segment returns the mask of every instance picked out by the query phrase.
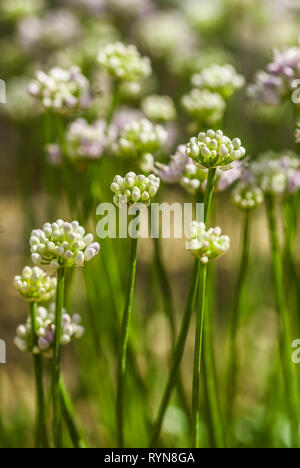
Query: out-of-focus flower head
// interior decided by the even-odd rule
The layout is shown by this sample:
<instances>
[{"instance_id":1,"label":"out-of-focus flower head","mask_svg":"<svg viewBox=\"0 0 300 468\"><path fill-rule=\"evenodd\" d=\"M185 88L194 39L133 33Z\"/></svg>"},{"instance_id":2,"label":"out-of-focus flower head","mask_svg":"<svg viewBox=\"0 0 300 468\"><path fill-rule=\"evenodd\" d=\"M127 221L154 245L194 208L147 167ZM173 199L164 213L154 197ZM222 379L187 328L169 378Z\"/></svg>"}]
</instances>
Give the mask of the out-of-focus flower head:
<instances>
[{"instance_id":1,"label":"out-of-focus flower head","mask_svg":"<svg viewBox=\"0 0 300 468\"><path fill-rule=\"evenodd\" d=\"M256 100L262 102L263 104L276 105L280 104L283 100L291 95L296 88L299 88L300 70L300 46L283 49L285 50L275 50L273 60L267 67L266 72L259 72L257 75L255 84L249 87L249 95Z\"/></svg>"},{"instance_id":2,"label":"out-of-focus flower head","mask_svg":"<svg viewBox=\"0 0 300 468\"><path fill-rule=\"evenodd\" d=\"M188 240L187 247L191 251L192 255L199 259L201 263L206 264L211 260L217 259L219 257L227 253L230 247L230 239L228 236L222 235L222 231L220 227L211 228L207 230L205 225L203 222L199 222L193 221L191 225L190 231L188 236Z\"/></svg>"},{"instance_id":3,"label":"out-of-focus flower head","mask_svg":"<svg viewBox=\"0 0 300 468\"><path fill-rule=\"evenodd\" d=\"M178 52L179 49L188 48L195 42L195 37L186 20L178 11L161 11L148 15L139 22L137 33L141 43L149 52L153 56L157 58L165 58Z\"/></svg>"},{"instance_id":4,"label":"out-of-focus flower head","mask_svg":"<svg viewBox=\"0 0 300 468\"><path fill-rule=\"evenodd\" d=\"M60 113L69 113L84 107L90 102L89 85L89 81L81 72L80 68L74 66L68 70L56 67L51 69L48 73L41 71L36 71L35 78L29 85L28 90L31 95L36 98L39 99L44 107L49 110Z\"/></svg>"},{"instance_id":5,"label":"out-of-focus flower head","mask_svg":"<svg viewBox=\"0 0 300 468\"><path fill-rule=\"evenodd\" d=\"M14 342L18 349L23 352L30 352L37 355L41 354L48 359L53 357L55 331L55 304L53 303L47 308L41 307L37 307L37 317L36 321L37 327L37 343L35 343L36 340L33 334L31 318L29 316L26 323L21 325L17 328L16 335ZM71 316L63 309L62 321L61 344L63 346L67 345L77 339L80 339L84 333L84 329L81 323L81 318L78 314Z\"/></svg>"},{"instance_id":6,"label":"out-of-focus flower head","mask_svg":"<svg viewBox=\"0 0 300 468\"><path fill-rule=\"evenodd\" d=\"M20 47L24 49L30 53L36 50L53 50L62 48L75 42L81 36L81 29L80 24L76 16L71 12L65 9L57 9L48 12L41 18L34 16L26 18L19 23L17 34Z\"/></svg>"},{"instance_id":7,"label":"out-of-focus flower head","mask_svg":"<svg viewBox=\"0 0 300 468\"><path fill-rule=\"evenodd\" d=\"M113 120L113 124L119 132L127 125L128 125L134 122L134 121L138 121L143 119L143 114L140 110L132 108L126 107L121 107L116 113Z\"/></svg>"},{"instance_id":8,"label":"out-of-focus flower head","mask_svg":"<svg viewBox=\"0 0 300 468\"><path fill-rule=\"evenodd\" d=\"M141 203L147 206L150 205L152 199L158 192L160 185L160 178L151 173L147 178L145 175L137 175L133 172L129 172L123 179L120 175L116 175L111 186L111 191L115 194L113 199L116 206L120 207L137 203Z\"/></svg>"},{"instance_id":9,"label":"out-of-focus flower head","mask_svg":"<svg viewBox=\"0 0 300 468\"><path fill-rule=\"evenodd\" d=\"M264 200L264 193L261 188L257 187L257 186L250 183L245 180L241 180L238 184L233 191L232 196L232 201L235 206L241 210L246 211L253 210L262 204Z\"/></svg>"},{"instance_id":10,"label":"out-of-focus flower head","mask_svg":"<svg viewBox=\"0 0 300 468\"><path fill-rule=\"evenodd\" d=\"M193 86L203 88L209 89L210 91L219 93L225 99L230 98L235 92L243 87L245 83L245 79L243 75L238 74L233 66L229 64L223 65L213 65L209 67L204 69L201 73L193 75L192 80Z\"/></svg>"},{"instance_id":11,"label":"out-of-focus flower head","mask_svg":"<svg viewBox=\"0 0 300 468\"><path fill-rule=\"evenodd\" d=\"M171 97L167 96L157 95L152 95L144 98L142 102L142 109L144 113L147 118L154 121L165 122L175 121L177 115L175 106L174 102Z\"/></svg>"},{"instance_id":12,"label":"out-of-focus flower head","mask_svg":"<svg viewBox=\"0 0 300 468\"><path fill-rule=\"evenodd\" d=\"M99 253L100 247L98 243L94 242L94 238L92 234L86 234L84 228L76 221L69 223L62 220L58 220L54 223L46 223L42 229L37 229L32 231L30 239L30 245L31 257L34 264L43 267L50 273L54 272L61 267L83 267L84 263L89 261Z\"/></svg>"},{"instance_id":13,"label":"out-of-focus flower head","mask_svg":"<svg viewBox=\"0 0 300 468\"><path fill-rule=\"evenodd\" d=\"M220 94L212 92L206 89L201 90L196 88L191 90L191 92L182 98L182 104L186 111L195 119L203 124L213 124L221 120L224 114L226 108L226 104L224 100Z\"/></svg>"},{"instance_id":14,"label":"out-of-focus flower head","mask_svg":"<svg viewBox=\"0 0 300 468\"><path fill-rule=\"evenodd\" d=\"M119 16L132 17L137 17L145 15L149 13L153 10L154 6L151 0L107 0L108 8L111 12Z\"/></svg>"},{"instance_id":15,"label":"out-of-focus flower head","mask_svg":"<svg viewBox=\"0 0 300 468\"><path fill-rule=\"evenodd\" d=\"M215 187L214 187L216 191L222 192L226 190L233 185L236 181L240 179L243 173L243 164L239 161L234 161L232 164L231 169L225 170L225 171L219 168L217 169L216 174Z\"/></svg>"},{"instance_id":16,"label":"out-of-focus flower head","mask_svg":"<svg viewBox=\"0 0 300 468\"><path fill-rule=\"evenodd\" d=\"M19 20L25 17L39 14L45 7L45 0L2 0L0 4L0 12L3 19L14 22Z\"/></svg>"},{"instance_id":17,"label":"out-of-focus flower head","mask_svg":"<svg viewBox=\"0 0 300 468\"><path fill-rule=\"evenodd\" d=\"M225 4L224 0L210 0L209 2L206 0L186 0L181 4L190 22L201 34L205 33L209 33L213 32L223 24L225 13Z\"/></svg>"},{"instance_id":18,"label":"out-of-focus flower head","mask_svg":"<svg viewBox=\"0 0 300 468\"><path fill-rule=\"evenodd\" d=\"M154 162L154 155L163 148L168 138L168 134L164 127L160 125L156 125L145 119L136 121L126 124L120 132L118 138L115 143L112 144L112 150L115 155L121 158L128 158L136 160L138 164L140 164L141 169L147 172L151 172Z\"/></svg>"},{"instance_id":19,"label":"out-of-focus flower head","mask_svg":"<svg viewBox=\"0 0 300 468\"><path fill-rule=\"evenodd\" d=\"M62 163L63 159L62 150L60 146L60 145L53 143L54 144L50 144L46 145L45 150L47 157L47 159L48 163L54 167L60 167Z\"/></svg>"},{"instance_id":20,"label":"out-of-focus flower head","mask_svg":"<svg viewBox=\"0 0 300 468\"><path fill-rule=\"evenodd\" d=\"M251 164L251 172L254 176L256 178L257 184L263 191L266 195L281 196L292 194L299 190L300 186L300 160L295 153L289 151L277 153L271 151L261 155L258 160Z\"/></svg>"},{"instance_id":21,"label":"out-of-focus flower head","mask_svg":"<svg viewBox=\"0 0 300 468\"><path fill-rule=\"evenodd\" d=\"M56 291L56 278L52 278L46 275L46 273L38 267L32 267L26 266L23 270L21 276L15 276L14 279L13 284L16 290L20 292L24 299L31 302L47 302L51 300L54 296Z\"/></svg>"},{"instance_id":22,"label":"out-of-focus flower head","mask_svg":"<svg viewBox=\"0 0 300 468\"><path fill-rule=\"evenodd\" d=\"M194 162L191 158L186 155L186 149L185 145L180 145L174 155L171 156L170 161L168 165L159 163L156 163L156 167L155 172L163 182L170 184L178 183L190 193L195 195L201 188L201 186L206 179L208 171L202 168Z\"/></svg>"},{"instance_id":23,"label":"out-of-focus flower head","mask_svg":"<svg viewBox=\"0 0 300 468\"><path fill-rule=\"evenodd\" d=\"M232 140L223 134L221 130L214 131L209 129L206 133L204 132L199 133L198 137L193 137L187 145L186 150L188 156L189 156L202 166L208 168L224 168L222 170L231 169L234 162L239 160L245 156L246 152L245 148L242 146L239 138L235 138Z\"/></svg>"},{"instance_id":24,"label":"out-of-focus flower head","mask_svg":"<svg viewBox=\"0 0 300 468\"><path fill-rule=\"evenodd\" d=\"M150 60L148 57L142 57L135 45L126 45L120 42L115 42L117 43L109 44L100 51L98 57L98 61L103 68L116 80L134 82L149 77L152 71Z\"/></svg>"},{"instance_id":25,"label":"out-of-focus flower head","mask_svg":"<svg viewBox=\"0 0 300 468\"><path fill-rule=\"evenodd\" d=\"M99 120L92 124L89 124L84 118L78 118L68 126L66 137L66 152L68 157L74 162L86 162L98 160L103 154L108 145L112 142L115 136L114 127L111 125L107 135L106 128L106 124L105 120Z\"/></svg>"}]
</instances>

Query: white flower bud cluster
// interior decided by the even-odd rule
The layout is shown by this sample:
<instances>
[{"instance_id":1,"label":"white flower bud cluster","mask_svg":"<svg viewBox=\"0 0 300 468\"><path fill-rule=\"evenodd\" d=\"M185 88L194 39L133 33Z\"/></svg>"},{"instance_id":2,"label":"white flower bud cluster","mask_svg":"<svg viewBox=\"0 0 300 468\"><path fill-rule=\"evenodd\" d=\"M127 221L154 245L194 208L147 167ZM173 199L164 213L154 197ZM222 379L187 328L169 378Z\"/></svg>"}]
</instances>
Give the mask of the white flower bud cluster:
<instances>
[{"instance_id":1,"label":"white flower bud cluster","mask_svg":"<svg viewBox=\"0 0 300 468\"><path fill-rule=\"evenodd\" d=\"M245 156L246 152L245 148L241 146L241 142L239 138L235 138L232 140L223 134L221 130L214 131L209 129L206 133L204 132L199 133L198 137L193 137L187 145L186 150L187 155L189 156L202 166L208 168L216 168L221 167L224 169L228 168L228 169L232 168L232 164Z\"/></svg>"},{"instance_id":2,"label":"white flower bud cluster","mask_svg":"<svg viewBox=\"0 0 300 468\"><path fill-rule=\"evenodd\" d=\"M35 344L32 329L31 316L27 319L26 323L21 325L17 328L16 335L14 342L18 349L23 352L30 352L37 355L41 353L44 357L53 358L53 351L55 331L55 305L54 303L50 305L49 309L42 307L37 307L37 317L36 321L37 329L37 343ZM62 318L61 346L67 345L73 341L82 337L84 333L84 329L81 324L81 317L77 315L70 316L64 308Z\"/></svg>"},{"instance_id":3,"label":"white flower bud cluster","mask_svg":"<svg viewBox=\"0 0 300 468\"><path fill-rule=\"evenodd\" d=\"M200 73L193 75L192 80L193 86L201 88L205 88L213 92L217 92L225 99L230 98L235 92L243 87L245 83L245 79L242 75L238 74L233 66L229 64L223 65L213 65L205 69Z\"/></svg>"},{"instance_id":4,"label":"white flower bud cluster","mask_svg":"<svg viewBox=\"0 0 300 468\"><path fill-rule=\"evenodd\" d=\"M192 255L200 259L201 263L206 264L211 260L213 260L228 252L230 245L230 237L223 235L220 227L211 228L207 230L205 225L203 222L199 222L193 221L190 230L188 238L189 240L188 244L188 249L191 251Z\"/></svg>"},{"instance_id":5,"label":"white flower bud cluster","mask_svg":"<svg viewBox=\"0 0 300 468\"><path fill-rule=\"evenodd\" d=\"M79 118L70 124L67 130L66 137L66 151L69 158L74 161L91 161L99 159L103 154L106 148L113 140L115 136L115 131L113 126L111 126L108 135L106 132L106 122L103 120L99 120L92 124L89 124L84 118Z\"/></svg>"},{"instance_id":6,"label":"white flower bud cluster","mask_svg":"<svg viewBox=\"0 0 300 468\"><path fill-rule=\"evenodd\" d=\"M45 7L45 0L2 0L0 4L0 11L3 18L12 21L16 21L22 18L29 16L33 16L39 14Z\"/></svg>"},{"instance_id":7,"label":"white flower bud cluster","mask_svg":"<svg viewBox=\"0 0 300 468\"><path fill-rule=\"evenodd\" d=\"M191 90L191 92L182 98L182 104L185 110L194 118L199 122L206 124L212 124L220 121L223 117L226 107L225 101L220 94L212 92L206 89L201 90L196 88Z\"/></svg>"},{"instance_id":8,"label":"white flower bud cluster","mask_svg":"<svg viewBox=\"0 0 300 468\"><path fill-rule=\"evenodd\" d=\"M143 99L142 104L142 109L144 113L147 118L154 121L165 122L175 121L177 115L175 106L174 102L171 97L167 96L157 95L150 95Z\"/></svg>"},{"instance_id":9,"label":"white flower bud cluster","mask_svg":"<svg viewBox=\"0 0 300 468\"><path fill-rule=\"evenodd\" d=\"M27 265L23 270L21 276L15 276L14 279L13 284L17 291L19 291L23 298L29 301L34 302L47 302L51 300L54 296L56 291L56 286L57 280L46 275L44 271L37 267L32 268Z\"/></svg>"},{"instance_id":10,"label":"white flower bud cluster","mask_svg":"<svg viewBox=\"0 0 300 468\"><path fill-rule=\"evenodd\" d=\"M246 211L253 210L262 204L264 200L264 194L262 190L254 185L248 183L242 180L236 187L233 192L232 197L232 201L235 206L241 210Z\"/></svg>"},{"instance_id":11,"label":"white flower bud cluster","mask_svg":"<svg viewBox=\"0 0 300 468\"><path fill-rule=\"evenodd\" d=\"M36 71L35 79L30 84L28 89L30 94L40 100L45 108L54 111L54 112L65 113L84 107L89 99L89 81L81 72L79 67L74 66L67 70L56 67L51 69L48 73L41 71Z\"/></svg>"},{"instance_id":12,"label":"white flower bud cluster","mask_svg":"<svg viewBox=\"0 0 300 468\"><path fill-rule=\"evenodd\" d=\"M49 267L50 271L55 271L60 267L83 267L84 263L89 261L98 254L100 250L100 246L94 239L92 234L86 234L84 228L79 225L78 220L71 223L65 222L62 220L58 220L54 223L46 223L42 229L33 230L30 239L30 246L32 261L36 265Z\"/></svg>"},{"instance_id":13,"label":"white flower bud cluster","mask_svg":"<svg viewBox=\"0 0 300 468\"><path fill-rule=\"evenodd\" d=\"M111 185L111 190L115 195L113 199L116 206L120 207L137 203L141 203L149 206L152 198L156 195L160 186L160 178L152 174L147 177L143 175L137 175L133 172L129 172L124 178L118 175L114 179Z\"/></svg>"},{"instance_id":14,"label":"white flower bud cluster","mask_svg":"<svg viewBox=\"0 0 300 468\"><path fill-rule=\"evenodd\" d=\"M168 133L163 126L152 124L148 119L143 119L138 121L134 121L127 124L121 130L117 141L112 145L112 149L115 155L119 157L126 158L139 159L148 154L152 155L158 152L163 147L166 142L168 137Z\"/></svg>"},{"instance_id":15,"label":"white flower bud cluster","mask_svg":"<svg viewBox=\"0 0 300 468\"><path fill-rule=\"evenodd\" d=\"M126 45L120 42L117 42L112 44L108 44L103 50L101 50L98 56L98 61L102 67L106 69L109 74L117 80L134 82L149 77L152 71L150 60L148 57L142 57L137 49L135 45Z\"/></svg>"},{"instance_id":16,"label":"white flower bud cluster","mask_svg":"<svg viewBox=\"0 0 300 468\"><path fill-rule=\"evenodd\" d=\"M251 171L256 180L256 184L262 189L265 194L269 195L278 196L292 194L299 190L300 186L300 161L296 154L289 151L282 153L276 153L271 151L261 155L259 159L252 164Z\"/></svg>"}]
</instances>

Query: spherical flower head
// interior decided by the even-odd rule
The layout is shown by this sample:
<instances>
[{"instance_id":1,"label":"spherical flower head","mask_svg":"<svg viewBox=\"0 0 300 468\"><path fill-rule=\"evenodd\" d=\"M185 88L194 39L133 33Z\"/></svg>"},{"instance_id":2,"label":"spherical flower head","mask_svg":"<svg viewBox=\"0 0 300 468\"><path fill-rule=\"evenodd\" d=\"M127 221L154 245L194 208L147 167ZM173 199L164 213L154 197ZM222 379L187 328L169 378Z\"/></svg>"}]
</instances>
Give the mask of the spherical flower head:
<instances>
[{"instance_id":1,"label":"spherical flower head","mask_svg":"<svg viewBox=\"0 0 300 468\"><path fill-rule=\"evenodd\" d=\"M178 183L190 193L195 194L200 190L203 183L206 179L208 173L207 169L202 168L193 161L186 153L186 149L185 145L179 145L175 154L171 156L170 161L168 165L159 163L156 163L155 173L160 177L160 179L169 184Z\"/></svg>"},{"instance_id":2,"label":"spherical flower head","mask_svg":"<svg viewBox=\"0 0 300 468\"><path fill-rule=\"evenodd\" d=\"M157 193L160 186L160 178L151 173L147 178L145 175L137 175L133 172L129 172L124 178L118 175L114 179L111 185L111 190L115 195L113 200L116 206L120 207L128 205L132 205L138 203L148 206L150 205L151 201Z\"/></svg>"},{"instance_id":3,"label":"spherical flower head","mask_svg":"<svg viewBox=\"0 0 300 468\"><path fill-rule=\"evenodd\" d=\"M113 151L116 156L123 158L139 159L146 154L155 154L163 147L166 142L168 137L168 133L163 126L154 124L146 119L141 119L143 120L136 121L126 124L120 132L117 141L112 146Z\"/></svg>"},{"instance_id":4,"label":"spherical flower head","mask_svg":"<svg viewBox=\"0 0 300 468\"><path fill-rule=\"evenodd\" d=\"M212 92L206 89L201 90L199 89L194 89L187 95L183 96L182 100L182 104L185 110L195 119L200 122L208 124L212 124L217 122L221 120L224 114L226 106L225 102L221 95L217 93Z\"/></svg>"},{"instance_id":5,"label":"spherical flower head","mask_svg":"<svg viewBox=\"0 0 300 468\"><path fill-rule=\"evenodd\" d=\"M264 192L258 187L254 185L248 183L242 180L235 188L232 195L232 201L235 206L241 210L246 211L250 211L255 209L263 203L264 199Z\"/></svg>"},{"instance_id":6,"label":"spherical flower head","mask_svg":"<svg viewBox=\"0 0 300 468\"><path fill-rule=\"evenodd\" d=\"M173 100L168 96L153 95L145 97L142 103L142 109L146 117L151 120L162 122L167 122L174 121L177 115L175 105Z\"/></svg>"},{"instance_id":7,"label":"spherical flower head","mask_svg":"<svg viewBox=\"0 0 300 468\"><path fill-rule=\"evenodd\" d=\"M296 154L290 151L278 153L270 151L261 155L258 160L252 164L251 171L257 181L258 186L262 189L265 195L278 196L282 196L295 193L299 188L299 181L300 161Z\"/></svg>"},{"instance_id":8,"label":"spherical flower head","mask_svg":"<svg viewBox=\"0 0 300 468\"><path fill-rule=\"evenodd\" d=\"M40 307L37 308L37 317L36 321L37 329L37 343L35 344L32 329L31 317L28 317L26 323L21 325L17 328L16 337L14 342L18 349L23 352L30 352L37 355L42 355L47 358L53 358L55 328L55 305L53 302L48 308ZM84 333L84 329L81 324L81 317L77 315L70 316L64 308L63 312L62 319L61 345L64 346L82 337Z\"/></svg>"},{"instance_id":9,"label":"spherical flower head","mask_svg":"<svg viewBox=\"0 0 300 468\"><path fill-rule=\"evenodd\" d=\"M245 83L245 79L242 75L238 74L233 66L229 64L223 65L213 65L209 67L204 69L201 73L195 74L192 78L192 82L193 86L201 88L205 88L213 92L217 92L225 99L230 98L235 92L243 87Z\"/></svg>"},{"instance_id":10,"label":"spherical flower head","mask_svg":"<svg viewBox=\"0 0 300 468\"><path fill-rule=\"evenodd\" d=\"M51 300L55 294L56 290L56 278L52 278L46 275L44 271L37 267L32 268L27 265L23 270L21 276L15 276L14 279L13 284L16 290L20 292L24 299L31 302L47 302Z\"/></svg>"},{"instance_id":11,"label":"spherical flower head","mask_svg":"<svg viewBox=\"0 0 300 468\"><path fill-rule=\"evenodd\" d=\"M81 72L80 68L74 66L67 70L57 67L52 69L47 73L40 71L36 72L35 80L31 82L28 89L30 94L34 97L40 100L45 109L60 113L71 113L85 106L89 98L89 81Z\"/></svg>"},{"instance_id":12,"label":"spherical flower head","mask_svg":"<svg viewBox=\"0 0 300 468\"><path fill-rule=\"evenodd\" d=\"M198 137L193 137L187 145L186 150L187 155L203 167L208 168L216 168L231 169L234 162L239 160L245 156L246 152L245 148L241 144L240 139L236 138L232 140L223 134L221 130L214 131L209 129L206 133L204 132L199 133Z\"/></svg>"},{"instance_id":13,"label":"spherical flower head","mask_svg":"<svg viewBox=\"0 0 300 468\"><path fill-rule=\"evenodd\" d=\"M271 106L276 106L282 103L285 93L285 87L282 78L277 76L272 75L263 71L257 73L255 80L255 83L249 86L247 90L248 97L255 103Z\"/></svg>"},{"instance_id":14,"label":"spherical flower head","mask_svg":"<svg viewBox=\"0 0 300 468\"><path fill-rule=\"evenodd\" d=\"M84 118L79 118L70 124L67 130L66 137L66 148L67 156L74 162L80 163L91 162L99 159L103 154L108 144L112 142L115 136L114 126L111 126L108 135L106 131L106 124L104 120L99 120L90 125Z\"/></svg>"},{"instance_id":15,"label":"spherical flower head","mask_svg":"<svg viewBox=\"0 0 300 468\"><path fill-rule=\"evenodd\" d=\"M94 239L92 234L86 234L84 228L76 221L69 223L62 220L58 220L54 223L46 223L43 228L32 231L30 239L30 247L33 263L47 269L51 272L55 272L59 267L81 267L97 255L100 250L100 246Z\"/></svg>"},{"instance_id":16,"label":"spherical flower head","mask_svg":"<svg viewBox=\"0 0 300 468\"><path fill-rule=\"evenodd\" d=\"M192 221L191 226L188 238L189 241L187 245L193 256L199 259L201 263L206 264L211 260L217 259L219 257L227 253L230 247L230 237L223 235L220 227L211 228L207 230L205 224L201 222Z\"/></svg>"},{"instance_id":17,"label":"spherical flower head","mask_svg":"<svg viewBox=\"0 0 300 468\"><path fill-rule=\"evenodd\" d=\"M142 57L137 49L135 45L126 45L120 42L115 42L117 43L107 45L103 50L101 50L98 56L98 61L103 68L115 79L121 81L127 81L132 82L141 80L150 76L152 71L151 66L150 59L146 57Z\"/></svg>"}]
</instances>

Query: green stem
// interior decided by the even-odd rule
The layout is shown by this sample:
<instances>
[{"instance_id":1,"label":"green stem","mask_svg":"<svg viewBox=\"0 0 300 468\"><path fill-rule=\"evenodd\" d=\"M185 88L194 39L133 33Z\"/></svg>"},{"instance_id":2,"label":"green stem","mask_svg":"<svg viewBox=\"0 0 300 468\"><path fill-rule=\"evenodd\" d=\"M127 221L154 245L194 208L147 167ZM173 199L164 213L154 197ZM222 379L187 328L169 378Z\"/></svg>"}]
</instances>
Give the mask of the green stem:
<instances>
[{"instance_id":1,"label":"green stem","mask_svg":"<svg viewBox=\"0 0 300 468\"><path fill-rule=\"evenodd\" d=\"M291 327L289 313L287 309L284 287L284 279L281 254L277 228L275 202L273 197L269 196L266 201L267 215L269 224L270 238L272 253L272 264L275 290L277 305L280 321L280 343L281 361L282 369L285 380L287 402L290 415L291 425L293 444L295 448L298 448L300 443L299 424L300 416L298 394L298 385L296 371L291 359L290 352L292 339L291 338Z\"/></svg>"},{"instance_id":2,"label":"green stem","mask_svg":"<svg viewBox=\"0 0 300 468\"><path fill-rule=\"evenodd\" d=\"M53 429L54 443L56 448L62 448L62 428L61 411L60 388L59 384L60 380L60 368L61 346L62 318L62 313L64 301L64 294L65 272L65 268L61 268L58 270L57 283L56 300L55 323L54 351L53 364Z\"/></svg>"},{"instance_id":3,"label":"green stem","mask_svg":"<svg viewBox=\"0 0 300 468\"><path fill-rule=\"evenodd\" d=\"M62 411L65 421L67 425L72 442L75 448L80 449L86 448L84 441L82 439L80 432L77 427L75 420L71 401L64 383L61 377L59 383L60 395L61 399Z\"/></svg>"},{"instance_id":4,"label":"green stem","mask_svg":"<svg viewBox=\"0 0 300 468\"><path fill-rule=\"evenodd\" d=\"M203 340L204 320L206 304L206 289L207 269L207 265L202 266L201 285L202 295L201 308L200 313L197 314L196 330L195 337L194 367L193 376L193 383L192 406L192 448L199 448L199 433L200 411L199 404L200 382L201 363L202 353Z\"/></svg>"},{"instance_id":5,"label":"green stem","mask_svg":"<svg viewBox=\"0 0 300 468\"><path fill-rule=\"evenodd\" d=\"M227 410L227 423L228 435L230 439L232 417L233 415L237 384L238 365L237 342L237 336L239 325L242 294L244 289L249 258L250 238L250 213L248 210L245 214L244 226L242 238L242 249L239 270L235 292L230 334L228 369L226 406Z\"/></svg>"},{"instance_id":6,"label":"green stem","mask_svg":"<svg viewBox=\"0 0 300 468\"><path fill-rule=\"evenodd\" d=\"M117 438L118 448L124 448L124 382L127 364L127 352L130 326L132 311L133 300L135 284L138 238L132 240L130 263L128 288L127 293L125 308L122 321L122 327L121 331L119 356L118 365L117 388L116 416L117 426Z\"/></svg>"},{"instance_id":7,"label":"green stem","mask_svg":"<svg viewBox=\"0 0 300 468\"><path fill-rule=\"evenodd\" d=\"M177 381L179 368L181 363L184 351L192 314L195 307L198 291L200 268L200 263L199 259L195 259L191 286L185 311L178 339L174 351L173 362L168 379L154 427L150 445L152 447L156 444L160 434L163 421L174 387ZM209 212L211 205L213 189L216 171L216 169L210 169L208 176L207 187L204 201L205 211L204 222L207 222Z\"/></svg>"},{"instance_id":8,"label":"green stem","mask_svg":"<svg viewBox=\"0 0 300 468\"><path fill-rule=\"evenodd\" d=\"M33 359L35 376L36 396L37 407L36 428L36 448L48 448L48 441L46 425L46 412L44 392L43 385L43 360L41 355L37 355L33 354ZM34 348L37 344L37 303L33 301L30 305L30 310L31 322L33 337L33 342Z\"/></svg>"}]
</instances>

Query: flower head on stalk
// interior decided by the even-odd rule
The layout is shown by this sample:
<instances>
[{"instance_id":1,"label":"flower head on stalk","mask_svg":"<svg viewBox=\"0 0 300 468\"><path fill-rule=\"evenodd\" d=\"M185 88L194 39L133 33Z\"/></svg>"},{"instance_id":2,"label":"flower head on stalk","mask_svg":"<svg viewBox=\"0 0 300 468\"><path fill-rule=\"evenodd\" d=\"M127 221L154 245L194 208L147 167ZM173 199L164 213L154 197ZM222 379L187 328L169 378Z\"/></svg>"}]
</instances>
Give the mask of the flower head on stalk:
<instances>
[{"instance_id":1,"label":"flower head on stalk","mask_svg":"<svg viewBox=\"0 0 300 468\"><path fill-rule=\"evenodd\" d=\"M16 335L14 342L18 349L23 352L30 352L34 354L41 354L45 357L49 358L53 358L53 351L55 331L55 304L53 303L48 307L50 308L37 307L37 317L36 321L37 327L37 335L38 339L36 345L34 345L34 336L32 330L31 316L27 319L26 323L21 325L17 328ZM63 312L62 319L61 345L65 346L73 341L82 337L84 333L84 329L81 324L81 317L77 315L70 316L64 308Z\"/></svg>"},{"instance_id":2,"label":"flower head on stalk","mask_svg":"<svg viewBox=\"0 0 300 468\"><path fill-rule=\"evenodd\" d=\"M74 162L88 162L98 160L103 154L108 145L112 142L115 136L114 126L110 126L108 135L106 129L106 122L103 120L99 120L92 124L89 124L84 118L78 118L68 126L66 137L66 152L68 157Z\"/></svg>"},{"instance_id":3,"label":"flower head on stalk","mask_svg":"<svg viewBox=\"0 0 300 468\"><path fill-rule=\"evenodd\" d=\"M190 231L188 237L188 243L187 245L193 256L199 259L203 264L207 264L211 260L213 260L227 253L230 247L230 237L223 235L220 227L211 228L207 230L205 225L203 222L199 222L193 221L191 224Z\"/></svg>"},{"instance_id":4,"label":"flower head on stalk","mask_svg":"<svg viewBox=\"0 0 300 468\"><path fill-rule=\"evenodd\" d=\"M142 109L146 117L151 120L162 122L168 122L176 120L176 110L175 105L171 97L167 96L155 95L150 95L143 99L142 104Z\"/></svg>"},{"instance_id":5,"label":"flower head on stalk","mask_svg":"<svg viewBox=\"0 0 300 468\"><path fill-rule=\"evenodd\" d=\"M204 132L199 133L198 137L193 137L187 145L186 148L187 155L191 157L192 159L203 167L208 168L223 168L224 170L232 168L232 164L245 156L246 152L245 148L241 144L240 138L236 138L232 140L223 134L221 130L214 131L209 129L206 133Z\"/></svg>"},{"instance_id":6,"label":"flower head on stalk","mask_svg":"<svg viewBox=\"0 0 300 468\"><path fill-rule=\"evenodd\" d=\"M133 172L129 172L124 178L118 175L114 179L111 185L111 190L115 195L113 200L116 206L120 207L137 203L141 203L147 206L151 204L151 199L154 198L158 191L160 186L160 178L151 173L147 178L145 175L137 175Z\"/></svg>"},{"instance_id":7,"label":"flower head on stalk","mask_svg":"<svg viewBox=\"0 0 300 468\"><path fill-rule=\"evenodd\" d=\"M243 179L236 187L233 192L232 197L232 201L235 206L241 210L246 211L254 210L263 203L264 199L264 193L261 188L244 180Z\"/></svg>"},{"instance_id":8,"label":"flower head on stalk","mask_svg":"<svg viewBox=\"0 0 300 468\"><path fill-rule=\"evenodd\" d=\"M136 121L126 124L120 132L117 141L112 145L112 149L115 155L122 158L136 159L141 169L146 172L151 171L154 163L154 155L163 147L167 140L168 134L163 126L152 124L148 119L141 119L143 120Z\"/></svg>"},{"instance_id":9,"label":"flower head on stalk","mask_svg":"<svg viewBox=\"0 0 300 468\"><path fill-rule=\"evenodd\" d=\"M44 267L51 272L54 272L61 267L83 267L84 263L89 261L98 254L100 250L100 246L94 239L92 234L86 234L84 228L76 221L69 223L62 220L58 220L54 223L46 223L42 229L37 229L32 231L30 239L30 247L32 260L34 264Z\"/></svg>"},{"instance_id":10,"label":"flower head on stalk","mask_svg":"<svg viewBox=\"0 0 300 468\"><path fill-rule=\"evenodd\" d=\"M115 42L117 43L109 44L101 50L98 56L98 61L103 68L116 80L123 81L135 82L150 76L152 71L151 66L150 59L146 57L142 57L137 49L135 45L126 45L120 42Z\"/></svg>"},{"instance_id":11,"label":"flower head on stalk","mask_svg":"<svg viewBox=\"0 0 300 468\"><path fill-rule=\"evenodd\" d=\"M22 275L14 277L13 284L16 290L20 292L24 299L30 302L47 302L51 300L54 296L56 291L56 278L52 278L46 275L46 273L38 267L32 267L27 266L22 270Z\"/></svg>"},{"instance_id":12,"label":"flower head on stalk","mask_svg":"<svg viewBox=\"0 0 300 468\"><path fill-rule=\"evenodd\" d=\"M192 83L194 87L207 89L213 92L219 93L224 99L228 99L237 91L243 87L245 83L245 79L242 75L238 74L233 66L229 64L223 65L213 65L205 69L200 73L193 75L192 79Z\"/></svg>"},{"instance_id":13,"label":"flower head on stalk","mask_svg":"<svg viewBox=\"0 0 300 468\"><path fill-rule=\"evenodd\" d=\"M256 179L256 182L266 195L279 196L290 195L298 191L300 187L300 161L296 154L290 151L282 153L276 153L271 151L261 155L259 159L252 164L251 172Z\"/></svg>"},{"instance_id":14,"label":"flower head on stalk","mask_svg":"<svg viewBox=\"0 0 300 468\"><path fill-rule=\"evenodd\" d=\"M89 81L81 72L79 67L74 66L67 70L57 67L52 69L47 73L41 71L37 71L34 79L30 84L28 89L30 94L34 97L40 100L42 104L45 108L54 112L63 113L69 113L84 107L89 103L90 96L89 91Z\"/></svg>"},{"instance_id":15,"label":"flower head on stalk","mask_svg":"<svg viewBox=\"0 0 300 468\"><path fill-rule=\"evenodd\" d=\"M203 123L210 124L216 123L222 119L225 111L226 105L224 100L220 94L210 91L206 89L201 90L196 88L191 90L191 92L182 98L182 104L185 110L194 118L198 121Z\"/></svg>"}]
</instances>

